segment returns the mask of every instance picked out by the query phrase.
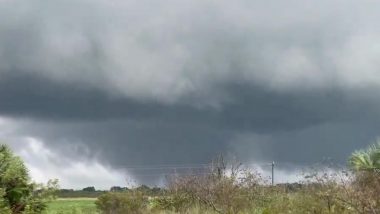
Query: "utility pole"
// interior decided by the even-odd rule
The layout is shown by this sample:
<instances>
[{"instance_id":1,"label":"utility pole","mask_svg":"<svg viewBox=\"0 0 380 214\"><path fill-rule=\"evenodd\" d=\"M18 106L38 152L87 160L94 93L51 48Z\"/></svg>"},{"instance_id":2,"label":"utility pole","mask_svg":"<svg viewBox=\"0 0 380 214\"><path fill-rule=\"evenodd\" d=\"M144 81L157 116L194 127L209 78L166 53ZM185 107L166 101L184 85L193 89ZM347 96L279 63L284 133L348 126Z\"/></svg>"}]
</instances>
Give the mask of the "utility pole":
<instances>
[{"instance_id":1,"label":"utility pole","mask_svg":"<svg viewBox=\"0 0 380 214\"><path fill-rule=\"evenodd\" d=\"M272 180L272 187L274 184L274 170L275 162L273 161L271 165L272 165L272 178L271 176Z\"/></svg>"},{"instance_id":2,"label":"utility pole","mask_svg":"<svg viewBox=\"0 0 380 214\"><path fill-rule=\"evenodd\" d=\"M177 195L178 189L178 180L177 169L175 166L174 170L175 184L175 191Z\"/></svg>"}]
</instances>

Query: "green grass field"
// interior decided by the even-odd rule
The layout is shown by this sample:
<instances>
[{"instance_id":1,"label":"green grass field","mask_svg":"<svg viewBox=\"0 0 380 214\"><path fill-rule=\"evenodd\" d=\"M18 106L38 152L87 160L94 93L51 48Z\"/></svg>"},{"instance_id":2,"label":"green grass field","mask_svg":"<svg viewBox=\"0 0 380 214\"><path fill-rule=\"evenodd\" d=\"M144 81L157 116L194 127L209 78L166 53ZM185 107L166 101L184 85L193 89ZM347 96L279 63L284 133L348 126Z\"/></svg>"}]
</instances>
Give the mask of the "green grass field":
<instances>
[{"instance_id":1,"label":"green grass field","mask_svg":"<svg viewBox=\"0 0 380 214\"><path fill-rule=\"evenodd\" d=\"M48 208L45 214L97 214L95 203L96 198L60 198L48 204Z\"/></svg>"}]
</instances>

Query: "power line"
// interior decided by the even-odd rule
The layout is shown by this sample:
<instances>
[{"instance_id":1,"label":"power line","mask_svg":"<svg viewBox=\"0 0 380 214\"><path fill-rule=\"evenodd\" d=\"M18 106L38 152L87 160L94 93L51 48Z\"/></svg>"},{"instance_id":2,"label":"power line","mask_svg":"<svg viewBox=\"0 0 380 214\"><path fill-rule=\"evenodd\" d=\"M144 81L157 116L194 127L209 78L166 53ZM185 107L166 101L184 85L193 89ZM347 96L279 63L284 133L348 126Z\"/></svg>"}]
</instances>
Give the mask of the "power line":
<instances>
[{"instance_id":1,"label":"power line","mask_svg":"<svg viewBox=\"0 0 380 214\"><path fill-rule=\"evenodd\" d=\"M155 174L134 174L131 176L140 177L149 177L166 176L174 176L179 174L177 173L157 173ZM182 173L185 175L208 175L213 173L209 172L207 173Z\"/></svg>"},{"instance_id":2,"label":"power line","mask_svg":"<svg viewBox=\"0 0 380 214\"><path fill-rule=\"evenodd\" d=\"M186 168L196 168L209 167L212 165L210 164L160 164L158 165L133 165L121 167L117 167L116 169L165 169Z\"/></svg>"},{"instance_id":3,"label":"power line","mask_svg":"<svg viewBox=\"0 0 380 214\"><path fill-rule=\"evenodd\" d=\"M122 167L118 167L114 169L138 169L138 170L143 169L185 169L206 168L214 166L211 164L161 164L157 165L131 165ZM260 164L242 164L242 167L268 167L272 165L272 163L264 163Z\"/></svg>"},{"instance_id":4,"label":"power line","mask_svg":"<svg viewBox=\"0 0 380 214\"><path fill-rule=\"evenodd\" d=\"M132 170L157 170L174 169L203 169L211 167L209 166L180 166L176 167L125 167L121 169Z\"/></svg>"}]
</instances>

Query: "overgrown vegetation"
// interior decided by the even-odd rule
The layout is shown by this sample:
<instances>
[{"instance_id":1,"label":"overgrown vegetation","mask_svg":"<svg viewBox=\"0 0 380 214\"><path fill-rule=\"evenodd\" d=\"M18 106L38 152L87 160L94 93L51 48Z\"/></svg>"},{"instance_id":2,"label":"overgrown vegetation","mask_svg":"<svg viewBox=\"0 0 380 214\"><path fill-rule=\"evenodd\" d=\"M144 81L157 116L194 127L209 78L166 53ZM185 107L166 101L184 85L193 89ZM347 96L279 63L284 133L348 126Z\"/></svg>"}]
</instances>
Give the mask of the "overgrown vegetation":
<instances>
[{"instance_id":1,"label":"overgrown vegetation","mask_svg":"<svg viewBox=\"0 0 380 214\"><path fill-rule=\"evenodd\" d=\"M98 213L109 214L172 213L200 213L219 214L260 213L264 214L291 213L299 214L308 213L322 214L327 213L340 213L344 214L359 213L365 214L370 213L376 214L380 212L380 143L363 150L354 152L348 161L350 167L348 171L332 169L318 170L308 173L302 183L290 184L269 185L266 180L253 170L245 168L237 162L227 164L223 157L219 157L207 168L198 172L191 172L185 175L169 177L167 188L163 189L144 186L130 189L119 187L112 187L110 191L99 196L95 202L90 200L84 201L68 200L64 202L50 203L50 210L46 211L47 203L53 199L58 187L57 180L50 181L47 185L40 185L30 182L27 169L21 159L13 154L7 146L0 146L0 213L4 214L71 213L83 214ZM98 192L92 187L87 187L79 192L94 193ZM82 208L76 207L80 203Z\"/></svg>"},{"instance_id":2,"label":"overgrown vegetation","mask_svg":"<svg viewBox=\"0 0 380 214\"><path fill-rule=\"evenodd\" d=\"M28 171L23 162L19 157L15 156L9 147L5 145L0 145L0 214L36 214L41 212L46 209L46 203L50 200L54 198L54 195L58 187L58 180L50 180L47 185L37 184L31 182L28 173Z\"/></svg>"},{"instance_id":3,"label":"overgrown vegetation","mask_svg":"<svg viewBox=\"0 0 380 214\"><path fill-rule=\"evenodd\" d=\"M354 152L349 159L350 170L321 169L308 173L302 183L271 186L257 173L251 170L242 168L240 164L235 163L227 165L221 157L216 160L209 169L205 172L173 177L169 178L168 189L161 195L153 196L138 190L133 190L116 193L108 193L98 198L97 205L100 212L107 214L115 213L119 214L126 213L218 213L222 214L255 213L271 214L284 213L293 213L297 214L312 213L320 214L327 213L333 214L370 213L380 213L380 173L379 169L380 163L380 143L365 150Z\"/></svg>"}]
</instances>

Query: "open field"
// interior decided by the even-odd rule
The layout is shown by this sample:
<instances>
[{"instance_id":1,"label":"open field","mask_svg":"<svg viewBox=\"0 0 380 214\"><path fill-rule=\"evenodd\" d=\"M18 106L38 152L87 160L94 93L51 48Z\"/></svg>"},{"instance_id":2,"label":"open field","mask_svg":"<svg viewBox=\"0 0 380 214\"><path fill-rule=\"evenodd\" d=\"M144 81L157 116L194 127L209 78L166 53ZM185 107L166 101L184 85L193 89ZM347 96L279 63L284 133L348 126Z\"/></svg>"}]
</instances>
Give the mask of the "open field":
<instances>
[{"instance_id":1,"label":"open field","mask_svg":"<svg viewBox=\"0 0 380 214\"><path fill-rule=\"evenodd\" d=\"M95 203L96 198L60 198L55 201L53 201L48 204L48 208L45 214L96 214L97 212L96 208Z\"/></svg>"}]
</instances>

